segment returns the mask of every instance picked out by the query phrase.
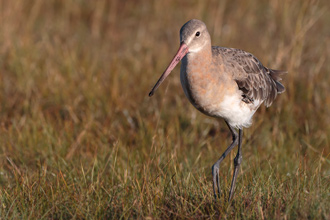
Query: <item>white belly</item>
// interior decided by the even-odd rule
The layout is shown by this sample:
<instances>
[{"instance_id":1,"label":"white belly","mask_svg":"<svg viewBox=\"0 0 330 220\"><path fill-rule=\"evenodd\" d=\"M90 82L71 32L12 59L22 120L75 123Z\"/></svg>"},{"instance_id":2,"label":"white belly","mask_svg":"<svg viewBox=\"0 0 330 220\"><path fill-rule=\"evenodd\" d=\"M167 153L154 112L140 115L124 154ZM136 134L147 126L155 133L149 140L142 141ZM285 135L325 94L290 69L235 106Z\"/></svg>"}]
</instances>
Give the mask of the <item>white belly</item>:
<instances>
[{"instance_id":1,"label":"white belly","mask_svg":"<svg viewBox=\"0 0 330 220\"><path fill-rule=\"evenodd\" d=\"M250 126L252 122L252 118L258 107L260 106L261 102L257 100L255 100L253 104L248 104L242 101L242 97L239 95L232 96L226 95L221 103L219 104L218 109L219 110L214 113L219 117L224 118L230 125L237 128L248 127Z\"/></svg>"},{"instance_id":2,"label":"white belly","mask_svg":"<svg viewBox=\"0 0 330 220\"><path fill-rule=\"evenodd\" d=\"M248 104L242 101L241 91L237 90L237 93L233 94L224 94L221 98L217 99L217 96L209 95L207 91L203 96L199 96L195 94L185 86L183 84L183 89L187 97L194 107L203 113L210 116L215 117L222 118L228 122L232 126L237 128L248 127L252 124L252 117L262 102L257 100L255 100L253 104Z\"/></svg>"}]
</instances>

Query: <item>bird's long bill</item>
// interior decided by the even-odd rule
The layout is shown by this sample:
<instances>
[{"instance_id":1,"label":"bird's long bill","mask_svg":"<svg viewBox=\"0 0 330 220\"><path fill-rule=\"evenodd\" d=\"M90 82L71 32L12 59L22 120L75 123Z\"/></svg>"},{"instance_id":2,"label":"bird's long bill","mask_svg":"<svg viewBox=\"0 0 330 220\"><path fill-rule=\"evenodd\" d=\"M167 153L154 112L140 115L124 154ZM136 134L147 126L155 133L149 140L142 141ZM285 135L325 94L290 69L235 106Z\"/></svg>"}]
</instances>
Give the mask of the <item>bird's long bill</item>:
<instances>
[{"instance_id":1,"label":"bird's long bill","mask_svg":"<svg viewBox=\"0 0 330 220\"><path fill-rule=\"evenodd\" d=\"M170 73L174 68L180 61L188 52L188 48L186 44L182 42L178 51L174 57L169 65L159 79L152 89L149 94L150 98L153 95L156 90L165 79Z\"/></svg>"}]
</instances>

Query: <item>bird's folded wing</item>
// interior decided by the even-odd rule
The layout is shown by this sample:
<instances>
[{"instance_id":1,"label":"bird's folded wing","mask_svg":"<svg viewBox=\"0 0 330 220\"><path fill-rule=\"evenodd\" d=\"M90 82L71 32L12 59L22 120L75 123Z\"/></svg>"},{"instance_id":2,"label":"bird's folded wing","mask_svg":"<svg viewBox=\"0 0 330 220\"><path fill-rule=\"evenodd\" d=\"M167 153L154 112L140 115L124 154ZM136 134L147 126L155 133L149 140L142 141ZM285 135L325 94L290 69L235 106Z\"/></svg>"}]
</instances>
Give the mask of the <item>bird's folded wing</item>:
<instances>
[{"instance_id":1,"label":"bird's folded wing","mask_svg":"<svg viewBox=\"0 0 330 220\"><path fill-rule=\"evenodd\" d=\"M275 70L269 69L263 66L261 62L252 54L239 49L219 47L213 47L212 49L222 54L225 70L232 74L233 79L235 80L239 88L243 93L242 101L249 102L253 102L256 100L260 101L264 101L266 106L270 106L276 97L278 93L282 93L285 89L283 85L279 81L281 80L281 76L287 72L285 71Z\"/></svg>"}]
</instances>

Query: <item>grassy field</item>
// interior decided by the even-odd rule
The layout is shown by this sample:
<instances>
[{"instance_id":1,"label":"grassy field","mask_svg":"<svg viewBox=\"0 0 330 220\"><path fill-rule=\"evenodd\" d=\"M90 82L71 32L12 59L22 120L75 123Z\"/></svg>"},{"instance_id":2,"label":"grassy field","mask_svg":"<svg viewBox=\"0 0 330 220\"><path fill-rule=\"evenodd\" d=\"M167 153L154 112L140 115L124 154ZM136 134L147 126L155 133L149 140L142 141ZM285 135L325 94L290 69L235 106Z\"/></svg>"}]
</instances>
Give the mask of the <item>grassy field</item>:
<instances>
[{"instance_id":1,"label":"grassy field","mask_svg":"<svg viewBox=\"0 0 330 220\"><path fill-rule=\"evenodd\" d=\"M7 219L173 219L213 218L230 219L330 219L330 16L329 1L296 1L290 0L248 1L118 1L59 0L13 1L0 0L0 219ZM227 202L236 149L222 163L220 174L222 198L215 202L212 192L211 167L232 140L224 121L204 116L193 108L185 97L180 84L178 67L151 99L148 93L179 47L179 28L192 17L203 20L208 27L214 45L238 48L251 52L270 68L289 70L283 81L287 91L278 97L270 108L261 107L255 115L252 127L244 130L243 159L233 201Z\"/></svg>"}]
</instances>

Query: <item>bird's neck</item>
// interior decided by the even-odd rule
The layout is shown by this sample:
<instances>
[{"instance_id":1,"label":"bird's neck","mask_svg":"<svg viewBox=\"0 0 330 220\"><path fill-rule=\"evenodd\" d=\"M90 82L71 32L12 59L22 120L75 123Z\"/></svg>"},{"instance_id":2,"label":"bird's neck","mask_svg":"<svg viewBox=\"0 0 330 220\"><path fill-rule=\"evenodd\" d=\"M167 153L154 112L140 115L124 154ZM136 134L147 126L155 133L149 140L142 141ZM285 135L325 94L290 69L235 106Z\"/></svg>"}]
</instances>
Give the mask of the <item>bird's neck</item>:
<instances>
[{"instance_id":1,"label":"bird's neck","mask_svg":"<svg viewBox=\"0 0 330 220\"><path fill-rule=\"evenodd\" d=\"M201 78L203 74L208 72L212 62L212 55L211 46L209 47L205 47L197 52L190 52L186 55L182 61L185 68L185 72L191 76L194 75L199 75Z\"/></svg>"},{"instance_id":2,"label":"bird's neck","mask_svg":"<svg viewBox=\"0 0 330 220\"><path fill-rule=\"evenodd\" d=\"M196 52L189 52L186 57L188 62L203 62L205 64L210 64L212 61L212 49L211 45L207 45L200 50Z\"/></svg>"}]
</instances>

